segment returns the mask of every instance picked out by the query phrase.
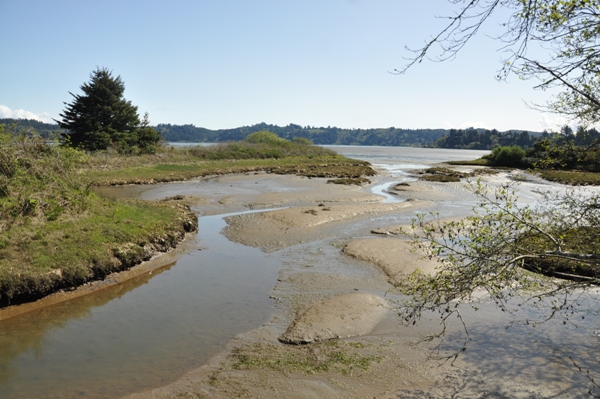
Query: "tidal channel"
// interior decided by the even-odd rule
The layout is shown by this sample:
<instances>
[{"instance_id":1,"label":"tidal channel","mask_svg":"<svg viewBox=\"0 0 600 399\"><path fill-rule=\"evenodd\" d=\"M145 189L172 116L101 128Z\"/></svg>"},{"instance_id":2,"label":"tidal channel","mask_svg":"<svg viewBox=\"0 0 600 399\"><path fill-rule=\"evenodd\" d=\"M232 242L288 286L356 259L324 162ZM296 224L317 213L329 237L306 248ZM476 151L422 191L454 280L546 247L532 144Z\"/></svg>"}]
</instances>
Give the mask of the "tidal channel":
<instances>
[{"instance_id":1,"label":"tidal channel","mask_svg":"<svg viewBox=\"0 0 600 399\"><path fill-rule=\"evenodd\" d=\"M239 333L258 327L269 318L272 308L268 293L276 282L280 261L263 253L258 249L231 242L219 232L225 225L224 215L199 217L199 231L195 244L197 249L150 275L141 276L95 293L9 319L0 321L0 399L59 398L117 398L130 393L168 384L190 370L200 366L223 349L226 343Z\"/></svg>"}]
</instances>

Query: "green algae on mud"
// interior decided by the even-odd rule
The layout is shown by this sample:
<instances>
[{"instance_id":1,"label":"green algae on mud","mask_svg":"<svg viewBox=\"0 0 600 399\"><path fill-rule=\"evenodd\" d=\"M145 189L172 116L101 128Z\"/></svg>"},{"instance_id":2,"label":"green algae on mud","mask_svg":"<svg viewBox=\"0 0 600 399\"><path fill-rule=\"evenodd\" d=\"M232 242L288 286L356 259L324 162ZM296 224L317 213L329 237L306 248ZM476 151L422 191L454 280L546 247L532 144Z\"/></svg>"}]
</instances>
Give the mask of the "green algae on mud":
<instances>
[{"instance_id":1,"label":"green algae on mud","mask_svg":"<svg viewBox=\"0 0 600 399\"><path fill-rule=\"evenodd\" d=\"M498 174L498 171L494 169L477 169L471 172L461 172L446 168L440 167L433 167L427 169L423 171L418 172L420 180L430 181L437 182L459 182L461 178L465 178L472 177L484 174Z\"/></svg>"},{"instance_id":2,"label":"green algae on mud","mask_svg":"<svg viewBox=\"0 0 600 399\"><path fill-rule=\"evenodd\" d=\"M375 355L364 349L372 345L360 342L332 340L306 345L298 345L286 346L263 343L247 344L233 349L230 355L233 370L268 370L277 371L287 375L297 372L307 375L328 372L335 372L345 375L351 375L353 371L367 371L373 363L381 361L381 356Z\"/></svg>"}]
</instances>

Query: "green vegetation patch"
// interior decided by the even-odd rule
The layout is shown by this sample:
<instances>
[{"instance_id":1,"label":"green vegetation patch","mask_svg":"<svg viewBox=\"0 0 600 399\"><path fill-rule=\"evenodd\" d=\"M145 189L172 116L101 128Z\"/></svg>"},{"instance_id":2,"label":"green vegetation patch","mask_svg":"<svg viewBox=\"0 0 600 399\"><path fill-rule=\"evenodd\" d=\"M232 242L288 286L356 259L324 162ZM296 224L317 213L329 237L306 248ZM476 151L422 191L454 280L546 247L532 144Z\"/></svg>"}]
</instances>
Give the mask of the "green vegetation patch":
<instances>
[{"instance_id":1,"label":"green vegetation patch","mask_svg":"<svg viewBox=\"0 0 600 399\"><path fill-rule=\"evenodd\" d=\"M490 162L487 158L483 157L478 159L472 160L468 160L450 161L444 162L451 165L461 166L459 165L470 166L492 166L491 162Z\"/></svg>"},{"instance_id":2,"label":"green vegetation patch","mask_svg":"<svg viewBox=\"0 0 600 399\"><path fill-rule=\"evenodd\" d=\"M168 202L152 203L137 201L115 202L99 198L74 170L90 157L77 149L48 145L40 137L15 133L0 126L0 306L41 297L60 289L74 287L94 279L103 278L106 274L131 267L157 252L171 248L182 238L185 232L195 230L197 222L196 216L186 208Z\"/></svg>"},{"instance_id":3,"label":"green vegetation patch","mask_svg":"<svg viewBox=\"0 0 600 399\"><path fill-rule=\"evenodd\" d=\"M541 177L547 180L570 185L600 185L600 173L596 172L590 172L571 170L572 171L558 170L543 170L538 173Z\"/></svg>"},{"instance_id":4,"label":"green vegetation patch","mask_svg":"<svg viewBox=\"0 0 600 399\"><path fill-rule=\"evenodd\" d=\"M435 174L428 174L420 177L420 179L425 181L442 182L459 182L461 177L452 175Z\"/></svg>"},{"instance_id":5,"label":"green vegetation patch","mask_svg":"<svg viewBox=\"0 0 600 399\"><path fill-rule=\"evenodd\" d=\"M76 287L89 281L103 278L110 273L127 269L149 258L158 251L165 251L175 246L183 237L186 231L196 230L196 216L185 208L168 203L128 202L113 202L94 197L91 201L90 210L76 216L64 217L44 223L36 223L30 220L17 227L0 232L0 304L5 305L11 302L34 299L64 288Z\"/></svg>"},{"instance_id":6,"label":"green vegetation patch","mask_svg":"<svg viewBox=\"0 0 600 399\"><path fill-rule=\"evenodd\" d=\"M373 176L375 172L369 163L346 158L330 150L309 144L306 140L296 140L292 142L279 138L274 138L271 132L258 132L250 136L253 142L240 142L207 146L198 146L179 149L165 149L156 153L133 157L116 154L107 155L103 153L90 156L86 163L82 165L81 174L85 180L95 185L139 184L187 180L192 178L215 175L264 171L268 173L285 174L292 174L309 177L338 178L360 178L364 176Z\"/></svg>"},{"instance_id":7,"label":"green vegetation patch","mask_svg":"<svg viewBox=\"0 0 600 399\"><path fill-rule=\"evenodd\" d=\"M270 370L277 371L287 374L298 372L305 374L313 374L329 372L333 372L350 375L355 371L367 371L373 363L379 362L382 358L374 355L361 353L368 349L364 344L356 342L347 342L333 340L324 342L297 346L262 344L250 344L233 350L231 357L234 369L243 370Z\"/></svg>"}]
</instances>

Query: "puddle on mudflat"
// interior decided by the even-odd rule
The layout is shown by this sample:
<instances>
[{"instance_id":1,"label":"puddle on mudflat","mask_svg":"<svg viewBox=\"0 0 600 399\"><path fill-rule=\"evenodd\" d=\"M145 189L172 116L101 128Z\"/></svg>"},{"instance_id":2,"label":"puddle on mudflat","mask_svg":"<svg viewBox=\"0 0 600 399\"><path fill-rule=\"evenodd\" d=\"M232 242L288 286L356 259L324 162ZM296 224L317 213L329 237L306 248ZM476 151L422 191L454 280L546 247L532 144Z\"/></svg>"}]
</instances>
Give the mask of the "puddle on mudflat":
<instances>
[{"instance_id":1,"label":"puddle on mudflat","mask_svg":"<svg viewBox=\"0 0 600 399\"><path fill-rule=\"evenodd\" d=\"M231 242L218 232L226 225L221 216L200 217L198 246L206 249L195 251L181 258L175 265L151 276L143 276L96 293L0 322L0 397L4 399L21 398L112 398L170 383L186 372L203 364L237 334L257 327L267 320L273 309L267 292L275 285L280 264L278 259L264 255L260 250Z\"/></svg>"}]
</instances>

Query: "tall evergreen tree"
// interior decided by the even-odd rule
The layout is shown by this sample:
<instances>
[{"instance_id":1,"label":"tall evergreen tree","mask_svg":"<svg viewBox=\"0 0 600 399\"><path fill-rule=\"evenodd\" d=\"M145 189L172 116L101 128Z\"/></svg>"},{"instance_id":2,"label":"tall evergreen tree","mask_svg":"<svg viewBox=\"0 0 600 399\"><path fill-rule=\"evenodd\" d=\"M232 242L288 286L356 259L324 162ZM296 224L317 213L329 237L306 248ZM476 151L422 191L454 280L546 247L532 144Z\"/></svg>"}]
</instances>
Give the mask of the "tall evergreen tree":
<instances>
[{"instance_id":1,"label":"tall evergreen tree","mask_svg":"<svg viewBox=\"0 0 600 399\"><path fill-rule=\"evenodd\" d=\"M90 151L104 150L112 146L123 152L132 152L131 149L136 147L142 149L146 152L161 140L160 134L148 127L146 122L143 127L136 107L123 97L125 86L120 76L113 77L112 72L106 68L98 68L91 73L89 82L85 83L80 87L84 94L74 94L69 92L74 98L73 102L65 103L66 107L60 115L62 120L56 120L60 127L69 131L63 134L63 144L83 148Z\"/></svg>"}]
</instances>

